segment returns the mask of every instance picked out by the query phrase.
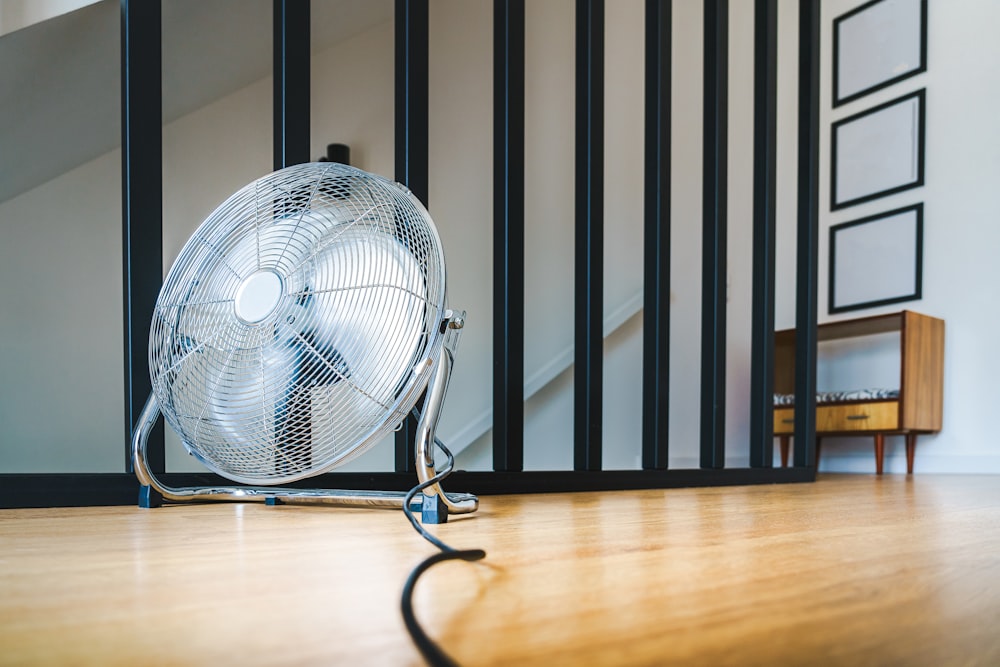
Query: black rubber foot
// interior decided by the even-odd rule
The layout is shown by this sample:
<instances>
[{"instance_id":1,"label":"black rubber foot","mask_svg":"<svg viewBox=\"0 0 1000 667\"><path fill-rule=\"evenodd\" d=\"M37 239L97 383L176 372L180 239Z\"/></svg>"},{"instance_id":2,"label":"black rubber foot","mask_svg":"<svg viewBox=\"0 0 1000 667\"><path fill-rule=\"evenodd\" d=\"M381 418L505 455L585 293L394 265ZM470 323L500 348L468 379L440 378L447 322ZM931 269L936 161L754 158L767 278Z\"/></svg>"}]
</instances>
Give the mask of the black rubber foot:
<instances>
[{"instance_id":1,"label":"black rubber foot","mask_svg":"<svg viewBox=\"0 0 1000 667\"><path fill-rule=\"evenodd\" d=\"M439 495L437 494L431 496L423 495L421 506L421 521L425 524L440 524L447 523L448 519L448 508Z\"/></svg>"},{"instance_id":2,"label":"black rubber foot","mask_svg":"<svg viewBox=\"0 0 1000 667\"><path fill-rule=\"evenodd\" d=\"M141 508L158 508L163 506L163 496L151 487L143 484L140 488L138 500L138 506Z\"/></svg>"}]
</instances>

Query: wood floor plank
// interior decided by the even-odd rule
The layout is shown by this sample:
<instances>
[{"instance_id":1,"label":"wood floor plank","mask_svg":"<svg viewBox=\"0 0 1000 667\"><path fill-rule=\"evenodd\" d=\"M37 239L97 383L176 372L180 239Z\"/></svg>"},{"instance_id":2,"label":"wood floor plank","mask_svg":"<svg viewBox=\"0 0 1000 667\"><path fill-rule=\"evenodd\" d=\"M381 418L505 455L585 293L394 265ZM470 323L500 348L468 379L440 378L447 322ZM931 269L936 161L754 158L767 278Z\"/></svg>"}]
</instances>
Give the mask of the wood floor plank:
<instances>
[{"instance_id":1,"label":"wood floor plank","mask_svg":"<svg viewBox=\"0 0 1000 667\"><path fill-rule=\"evenodd\" d=\"M416 612L432 636L463 665L779 665L1000 665L1000 476L827 475L814 484L483 498L480 512L434 529L456 547L484 547L489 554L482 564L445 563L429 571L416 587ZM404 631L398 610L400 589L411 567L434 550L412 531L398 512L305 507L215 504L143 510L135 508L80 508L0 511L0 664L5 665L416 665L423 664Z\"/></svg>"}]
</instances>

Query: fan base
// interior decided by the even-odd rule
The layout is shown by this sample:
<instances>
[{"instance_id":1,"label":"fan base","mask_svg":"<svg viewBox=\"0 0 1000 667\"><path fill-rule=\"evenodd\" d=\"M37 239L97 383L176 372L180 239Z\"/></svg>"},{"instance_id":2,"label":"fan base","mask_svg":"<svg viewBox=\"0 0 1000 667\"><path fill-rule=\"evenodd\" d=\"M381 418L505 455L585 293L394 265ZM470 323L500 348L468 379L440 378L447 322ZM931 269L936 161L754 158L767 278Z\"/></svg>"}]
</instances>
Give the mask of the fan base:
<instances>
[{"instance_id":1,"label":"fan base","mask_svg":"<svg viewBox=\"0 0 1000 667\"><path fill-rule=\"evenodd\" d=\"M268 505L293 504L316 504L376 508L403 508L406 492L320 489L299 489L251 486L211 486L172 488L161 483L150 469L147 460L148 437L160 414L156 394L151 394L139 417L137 426L132 436L132 451L133 467L141 486L138 505L144 508L160 507L166 502L204 502L209 501L264 502ZM448 384L459 333L464 322L464 312L448 311L441 325L447 331L440 357L428 381L423 409L418 420L414 454L417 465L417 478L425 488L419 502L422 522L436 524L446 523L450 514L465 514L478 510L478 497L465 493L445 493L438 482L431 482L438 476L432 452L436 426Z\"/></svg>"},{"instance_id":2,"label":"fan base","mask_svg":"<svg viewBox=\"0 0 1000 667\"><path fill-rule=\"evenodd\" d=\"M190 487L176 488L164 486L145 469L141 473L152 483L140 485L138 505L143 508L158 508L166 503L201 502L261 502L269 506L286 505L318 505L394 509L402 509L407 492L328 489L296 489L292 488L239 486L225 487ZM443 492L443 494L417 495L410 504L411 511L420 512L424 523L446 523L450 514L472 513L478 509L478 497L469 493Z\"/></svg>"}]
</instances>

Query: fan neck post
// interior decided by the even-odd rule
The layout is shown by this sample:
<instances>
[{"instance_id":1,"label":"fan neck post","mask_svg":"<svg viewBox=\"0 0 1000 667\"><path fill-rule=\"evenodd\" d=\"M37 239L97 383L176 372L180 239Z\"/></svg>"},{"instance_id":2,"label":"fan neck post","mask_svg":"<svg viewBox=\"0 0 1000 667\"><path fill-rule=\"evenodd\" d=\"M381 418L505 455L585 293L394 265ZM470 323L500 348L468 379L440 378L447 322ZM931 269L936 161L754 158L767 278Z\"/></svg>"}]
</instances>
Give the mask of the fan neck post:
<instances>
[{"instance_id":1,"label":"fan neck post","mask_svg":"<svg viewBox=\"0 0 1000 667\"><path fill-rule=\"evenodd\" d=\"M437 425L449 383L455 354L464 324L465 311L445 311L442 325L444 332L444 343L439 360L432 372L427 388L424 406L418 422L415 441L415 459L418 478L422 484L435 476L434 444ZM421 507L421 519L423 523L439 524L447 522L449 511L460 513L467 511L443 492L439 484L432 484L424 490Z\"/></svg>"}]
</instances>

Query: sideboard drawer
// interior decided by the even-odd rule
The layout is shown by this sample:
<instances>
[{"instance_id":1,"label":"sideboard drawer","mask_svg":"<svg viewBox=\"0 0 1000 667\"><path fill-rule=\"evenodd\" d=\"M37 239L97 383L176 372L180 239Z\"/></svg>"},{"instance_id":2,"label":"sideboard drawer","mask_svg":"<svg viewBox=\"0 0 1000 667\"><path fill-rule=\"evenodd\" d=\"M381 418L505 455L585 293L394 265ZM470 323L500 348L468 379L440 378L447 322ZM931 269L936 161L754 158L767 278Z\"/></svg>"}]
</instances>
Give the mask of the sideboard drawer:
<instances>
[{"instance_id":1,"label":"sideboard drawer","mask_svg":"<svg viewBox=\"0 0 1000 667\"><path fill-rule=\"evenodd\" d=\"M817 406L816 433L831 432L872 431L891 431L899 428L899 402L894 400L836 405ZM794 427L794 408L774 409L774 434L792 434Z\"/></svg>"}]
</instances>

